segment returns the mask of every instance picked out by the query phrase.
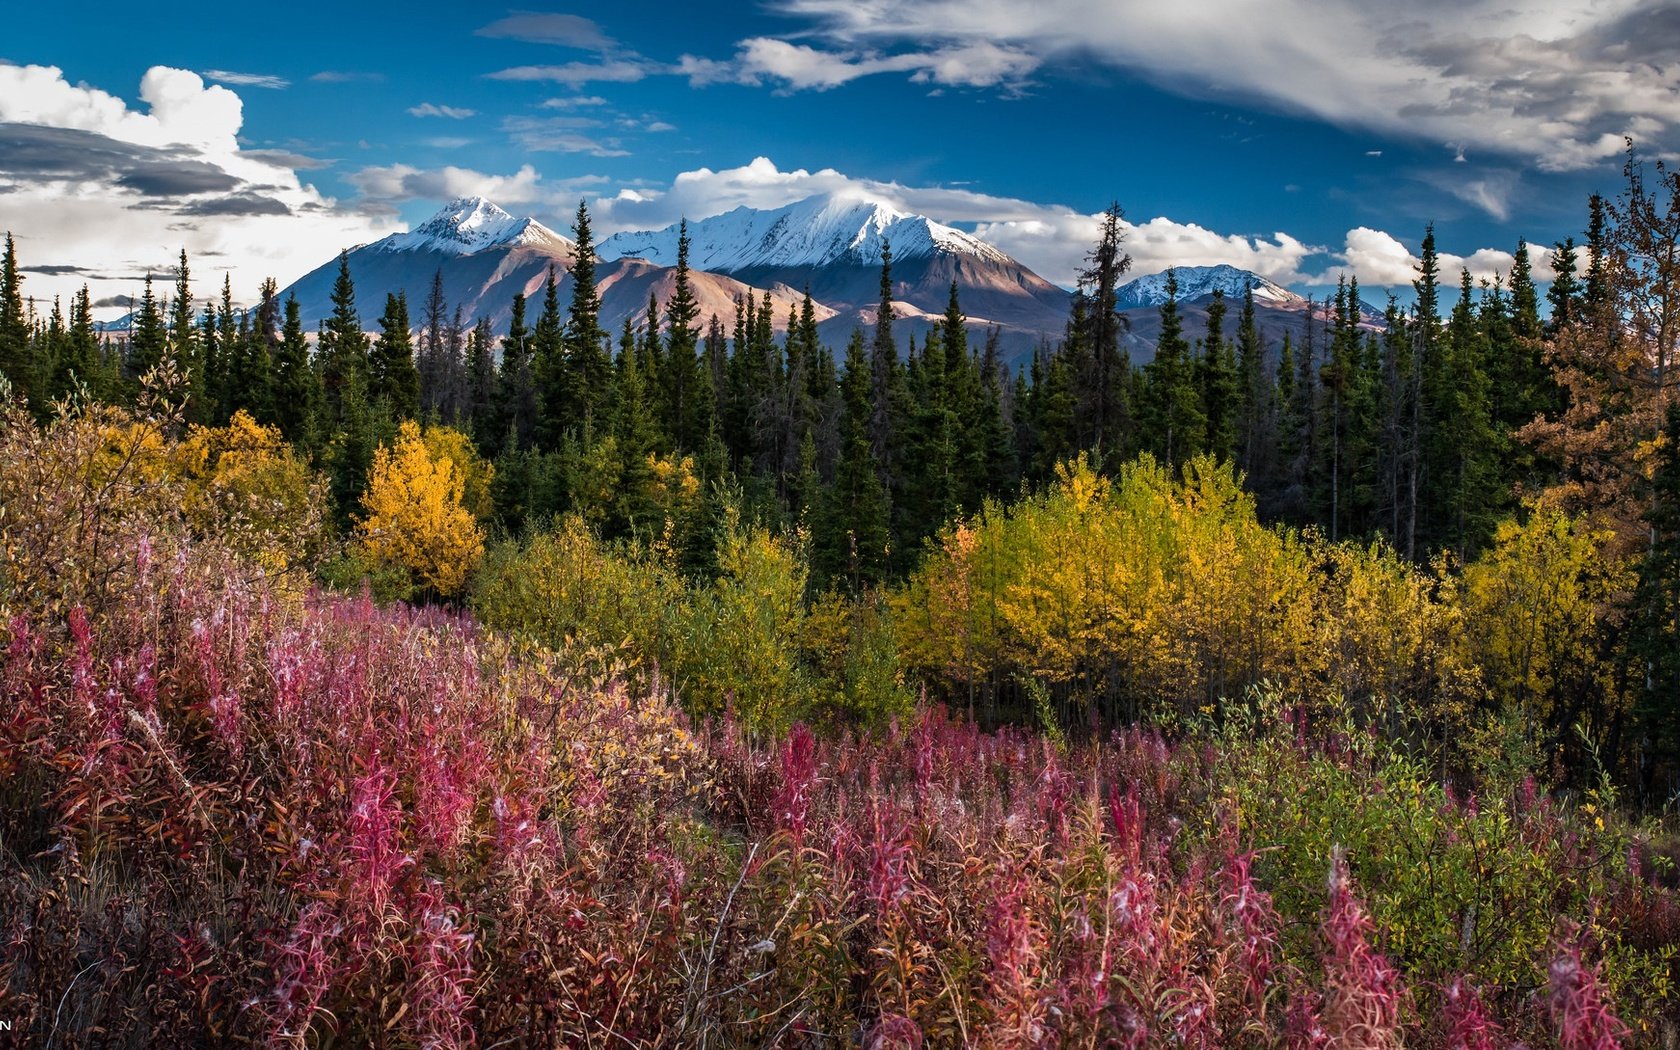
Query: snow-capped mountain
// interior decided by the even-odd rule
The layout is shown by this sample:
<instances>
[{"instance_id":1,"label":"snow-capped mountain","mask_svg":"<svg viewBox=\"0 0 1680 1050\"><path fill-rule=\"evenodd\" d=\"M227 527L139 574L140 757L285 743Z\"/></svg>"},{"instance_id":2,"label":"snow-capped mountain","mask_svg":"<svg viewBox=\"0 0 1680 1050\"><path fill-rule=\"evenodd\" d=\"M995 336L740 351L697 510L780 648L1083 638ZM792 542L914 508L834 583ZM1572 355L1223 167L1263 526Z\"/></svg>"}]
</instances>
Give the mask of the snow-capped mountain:
<instances>
[{"instance_id":1,"label":"snow-capped mountain","mask_svg":"<svg viewBox=\"0 0 1680 1050\"><path fill-rule=\"evenodd\" d=\"M450 255L469 255L496 246L544 248L567 254L575 252L575 243L531 218L517 218L483 197L472 196L455 199L425 222L408 232L390 235L367 247L384 252L430 251Z\"/></svg>"},{"instance_id":2,"label":"snow-capped mountain","mask_svg":"<svg viewBox=\"0 0 1680 1050\"><path fill-rule=\"evenodd\" d=\"M797 267L845 264L878 267L883 243L890 243L895 263L942 253L966 255L1003 265L1012 262L1005 253L973 236L920 215L907 214L881 202L828 193L764 211L745 206L689 224L691 268L730 273L761 267ZM603 241L599 249L604 258L637 257L664 265L675 265L679 226L657 230L619 233Z\"/></svg>"},{"instance_id":3,"label":"snow-capped mountain","mask_svg":"<svg viewBox=\"0 0 1680 1050\"><path fill-rule=\"evenodd\" d=\"M906 321L900 332L922 335L945 310L953 282L957 287L960 305L976 330L996 326L1006 351L1024 352L1045 336L1053 337L1063 329L1069 296L986 241L923 216L907 214L884 203L830 193L769 210L745 207L688 223L690 267L726 274L756 286L808 289L814 298L837 312L822 328L825 340L842 346L854 325L871 326L878 301L882 245L891 245L894 312ZM622 233L606 239L601 246L603 256L646 259L665 265L675 265L679 225L660 230Z\"/></svg>"},{"instance_id":4,"label":"snow-capped mountain","mask_svg":"<svg viewBox=\"0 0 1680 1050\"><path fill-rule=\"evenodd\" d=\"M374 328L388 293L406 293L411 324L420 327L434 278L441 275L445 300L450 311L459 304L463 321L469 325L484 316L499 335L509 330L513 297L523 293L530 301L527 324L533 322L550 269L556 274L562 310L571 297L570 270L576 256L576 244L531 218L517 218L483 197L456 199L415 228L348 251L347 258L364 327ZM613 331L627 318L640 323L651 293L664 302L675 288L673 268L629 258L597 263L596 277L604 326ZM311 329L332 313L331 293L339 270L335 257L279 293L281 298L296 295L305 327ZM715 314L727 325L733 325L736 296L763 293L729 276L695 271L690 282L704 318ZM777 321L783 321L800 296L786 288L771 291ZM833 316L833 310L817 308L819 322Z\"/></svg>"},{"instance_id":5,"label":"snow-capped mountain","mask_svg":"<svg viewBox=\"0 0 1680 1050\"><path fill-rule=\"evenodd\" d=\"M1176 268L1173 272L1177 282L1177 299L1181 302L1193 302L1221 291L1233 305L1240 302L1248 288L1253 288L1256 306L1305 309L1305 298L1255 273L1226 264L1211 266L1191 266ZM1161 272L1140 277L1121 286L1116 293L1118 309L1157 308L1167 301L1167 273Z\"/></svg>"},{"instance_id":6,"label":"snow-capped mountain","mask_svg":"<svg viewBox=\"0 0 1680 1050\"><path fill-rule=\"evenodd\" d=\"M1323 297L1312 300L1254 273L1226 264L1211 266L1193 266L1177 268L1173 271L1178 283L1177 298L1181 305L1205 304L1216 290L1222 291L1232 314L1239 309L1245 289L1252 287L1256 306L1262 317L1272 310L1304 315L1311 305L1321 316L1325 308ZM1123 312L1156 311L1166 300L1167 274L1163 272L1143 276L1117 289L1118 308ZM1380 327L1383 322L1383 311L1361 299L1361 324L1366 327Z\"/></svg>"}]
</instances>

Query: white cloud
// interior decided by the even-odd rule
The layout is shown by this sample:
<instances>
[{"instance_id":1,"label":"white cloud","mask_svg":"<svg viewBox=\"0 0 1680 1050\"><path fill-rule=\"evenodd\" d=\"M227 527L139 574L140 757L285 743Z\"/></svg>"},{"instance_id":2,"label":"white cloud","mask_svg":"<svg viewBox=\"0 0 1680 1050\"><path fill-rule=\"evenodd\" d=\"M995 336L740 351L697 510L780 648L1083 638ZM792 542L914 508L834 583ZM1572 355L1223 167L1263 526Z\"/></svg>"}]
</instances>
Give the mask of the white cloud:
<instances>
[{"instance_id":1,"label":"white cloud","mask_svg":"<svg viewBox=\"0 0 1680 1050\"><path fill-rule=\"evenodd\" d=\"M1037 68L1041 60L1022 51L980 40L927 52L881 53L826 50L770 37L756 37L741 42L734 60L723 62L686 55L672 71L688 77L693 86L727 82L755 85L770 82L785 90L828 90L862 77L886 73L910 73L912 82L952 86L990 87L1003 83L1017 84Z\"/></svg>"},{"instance_id":2,"label":"white cloud","mask_svg":"<svg viewBox=\"0 0 1680 1050\"><path fill-rule=\"evenodd\" d=\"M0 149L0 189L24 266L79 267L77 272L30 274L24 291L36 297L67 296L86 279L96 299L131 293L145 271L168 272L183 246L193 260L197 288L207 294L224 271L233 271L237 295L250 298L265 275L287 282L317 265L334 247L366 242L389 230L389 220L347 208L303 182L282 153L243 150L236 139L243 120L240 96L223 86L207 85L197 73L160 66L149 68L140 82L139 107L86 83L70 84L57 67L0 65L0 131L27 147Z\"/></svg>"},{"instance_id":3,"label":"white cloud","mask_svg":"<svg viewBox=\"0 0 1680 1050\"><path fill-rule=\"evenodd\" d=\"M408 113L416 117L439 117L457 120L466 119L476 115L477 111L469 108L440 105L429 102L425 102L408 109Z\"/></svg>"},{"instance_id":4,"label":"white cloud","mask_svg":"<svg viewBox=\"0 0 1680 1050\"><path fill-rule=\"evenodd\" d=\"M401 163L363 168L348 177L368 207L392 213L401 205L413 201L442 203L460 196L483 196L503 206L529 213L556 229L565 232L580 198L598 192L608 179L598 175L585 175L563 180L547 180L529 163L509 175L498 175L457 166L423 169Z\"/></svg>"},{"instance_id":5,"label":"white cloud","mask_svg":"<svg viewBox=\"0 0 1680 1050\"><path fill-rule=\"evenodd\" d=\"M1407 287L1417 278L1421 258L1392 234L1361 226L1348 231L1342 251L1334 254L1338 264L1310 279L1311 283L1331 284L1344 274L1355 277L1364 286ZM1498 249L1482 248L1465 257L1443 251L1437 253L1442 284L1456 286L1462 270L1468 269L1474 282L1491 281L1508 277L1514 262L1513 253ZM1543 282L1553 279L1548 250L1530 246L1530 262L1533 279Z\"/></svg>"},{"instance_id":6,"label":"white cloud","mask_svg":"<svg viewBox=\"0 0 1680 1050\"><path fill-rule=\"evenodd\" d=\"M739 207L774 208L817 194L830 193L882 201L895 207L969 229L1056 284L1071 286L1098 236L1103 216L1066 207L944 186L922 187L849 176L833 168L781 170L771 159L760 157L740 167L718 170L700 168L678 174L664 193L641 187L597 196L590 206L598 234L663 227L683 218L700 219ZM1341 273L1353 273L1367 287L1407 287L1415 275L1416 256L1391 234L1361 226L1348 231L1340 250L1312 244L1281 230L1267 235L1217 232L1196 223L1158 217L1125 223L1125 248L1133 258L1132 275L1160 272L1171 266L1231 264L1284 284L1334 283ZM1512 255L1500 249L1480 249L1467 256L1440 254L1443 280L1455 280L1460 266L1468 266L1476 280L1510 272ZM1545 251L1530 249L1535 279L1550 280Z\"/></svg>"},{"instance_id":7,"label":"white cloud","mask_svg":"<svg viewBox=\"0 0 1680 1050\"><path fill-rule=\"evenodd\" d=\"M776 0L781 13L808 19L798 38L826 43L832 50L783 43L778 55L783 67L760 70L785 88L833 86L846 71L869 60L847 58L909 47L931 57L954 49L991 47L1010 57L1011 67L984 75L1005 83L1044 63L1094 59L1188 94L1208 98L1259 100L1283 112L1305 113L1333 123L1528 158L1545 170L1579 170L1618 154L1625 133L1659 152L1673 148L1680 120L1674 53L1680 34L1680 10L1660 0L1603 0L1592 5L1565 5L1546 0L1473 0L1396 5L1383 0L1278 0L1258 8L1249 0L1166 3L1118 0ZM772 49L749 39L734 65L742 80ZM690 75L708 72L707 60L696 59ZM913 56L899 54L889 61L906 64Z\"/></svg>"}]
</instances>

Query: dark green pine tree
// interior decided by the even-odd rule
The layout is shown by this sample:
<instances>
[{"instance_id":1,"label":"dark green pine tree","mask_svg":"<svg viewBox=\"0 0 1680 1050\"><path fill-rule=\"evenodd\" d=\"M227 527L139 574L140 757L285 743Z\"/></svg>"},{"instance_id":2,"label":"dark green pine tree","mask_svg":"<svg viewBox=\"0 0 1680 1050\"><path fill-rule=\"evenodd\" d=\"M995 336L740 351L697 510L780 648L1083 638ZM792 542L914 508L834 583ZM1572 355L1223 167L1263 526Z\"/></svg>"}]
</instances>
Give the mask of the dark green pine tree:
<instances>
[{"instance_id":1,"label":"dark green pine tree","mask_svg":"<svg viewBox=\"0 0 1680 1050\"><path fill-rule=\"evenodd\" d=\"M1502 443L1490 417L1490 383L1484 365L1487 353L1484 327L1477 315L1470 274L1461 270L1459 299L1452 311L1439 351L1439 380L1432 392L1425 470L1431 481L1427 495L1428 549L1449 548L1461 558L1471 557L1483 544L1505 502L1500 491L1498 465L1503 452Z\"/></svg>"},{"instance_id":2,"label":"dark green pine tree","mask_svg":"<svg viewBox=\"0 0 1680 1050\"><path fill-rule=\"evenodd\" d=\"M964 510L972 512L988 497L1007 494L1014 489L1020 477L1014 429L1009 402L1012 391L1006 386L1007 378L1000 354L998 328L989 329L978 364L979 389L978 408L974 424L966 429L966 439L973 450L967 460L969 471L964 480L962 504Z\"/></svg>"},{"instance_id":3,"label":"dark green pine tree","mask_svg":"<svg viewBox=\"0 0 1680 1050\"><path fill-rule=\"evenodd\" d=\"M226 393L225 356L232 349L221 341L222 327L215 302L211 300L205 303L204 310L198 321L198 352L202 363L203 385L203 402L197 411L190 413L199 423L221 425L228 417L223 411L223 404Z\"/></svg>"},{"instance_id":4,"label":"dark green pine tree","mask_svg":"<svg viewBox=\"0 0 1680 1050\"><path fill-rule=\"evenodd\" d=\"M1613 267L1611 259L1610 230L1607 201L1600 195L1595 193L1589 197L1589 224L1586 232L1588 259L1579 311L1583 319L1593 325L1605 325L1611 322L1610 311L1613 300Z\"/></svg>"},{"instance_id":5,"label":"dark green pine tree","mask_svg":"<svg viewBox=\"0 0 1680 1050\"><path fill-rule=\"evenodd\" d=\"M1204 451L1224 461L1232 460L1236 449L1242 391L1233 347L1223 334L1227 307L1222 289L1216 289L1208 306L1207 329L1195 367L1195 379L1199 390L1204 421Z\"/></svg>"},{"instance_id":6,"label":"dark green pine tree","mask_svg":"<svg viewBox=\"0 0 1680 1050\"><path fill-rule=\"evenodd\" d=\"M1255 308L1252 282L1245 287L1237 332L1235 353L1238 402L1234 452L1237 465L1248 476L1250 488L1256 492L1269 493L1275 485L1273 466L1276 449L1276 416L1278 401Z\"/></svg>"},{"instance_id":7,"label":"dark green pine tree","mask_svg":"<svg viewBox=\"0 0 1680 1050\"><path fill-rule=\"evenodd\" d=\"M1160 330L1153 360L1144 368L1142 438L1144 447L1170 468L1186 461L1203 448L1205 419L1188 342L1184 336L1182 316L1179 310L1177 274L1170 268L1166 276L1166 299L1159 308Z\"/></svg>"},{"instance_id":8,"label":"dark green pine tree","mask_svg":"<svg viewBox=\"0 0 1680 1050\"><path fill-rule=\"evenodd\" d=\"M295 296L289 296L284 306L284 318L280 339L275 348L272 365L273 418L287 441L314 454L320 451L320 438L315 426L324 395L321 389L319 371L311 365L309 346L301 323L301 311Z\"/></svg>"},{"instance_id":9,"label":"dark green pine tree","mask_svg":"<svg viewBox=\"0 0 1680 1050\"><path fill-rule=\"evenodd\" d=\"M542 306L532 334L532 372L537 420L536 431L538 446L550 451L560 448L565 433L571 422L568 418L568 391L570 387L563 324L558 305L558 284L554 267L550 266L545 280Z\"/></svg>"},{"instance_id":10,"label":"dark green pine tree","mask_svg":"<svg viewBox=\"0 0 1680 1050\"><path fill-rule=\"evenodd\" d=\"M327 432L338 429L346 419L346 394L352 382L358 387L363 402L358 409L365 413L367 408L368 344L355 303L355 290L348 263L348 251L343 251L340 256L338 272L331 297L333 311L320 333L317 355L324 395L323 408Z\"/></svg>"},{"instance_id":11,"label":"dark green pine tree","mask_svg":"<svg viewBox=\"0 0 1680 1050\"><path fill-rule=\"evenodd\" d=\"M526 299L522 293L516 293L512 302L509 332L501 341L501 355L497 378L497 406L501 415L498 430L501 436L496 447L498 452L504 448L526 450L532 447L536 421L536 395L533 377L532 334L526 323Z\"/></svg>"},{"instance_id":12,"label":"dark green pine tree","mask_svg":"<svg viewBox=\"0 0 1680 1050\"><path fill-rule=\"evenodd\" d=\"M791 310L784 351L785 377L781 388L778 444L782 454L776 471L783 482L781 491L788 508L797 517L808 501L796 492L804 482L800 480L806 467L815 468L815 441L810 441L811 463L805 461L807 439L814 424L815 407L811 391L811 376L820 348L813 301L807 288L796 313Z\"/></svg>"},{"instance_id":13,"label":"dark green pine tree","mask_svg":"<svg viewBox=\"0 0 1680 1050\"><path fill-rule=\"evenodd\" d=\"M1027 474L1033 480L1038 481L1053 477L1056 465L1071 458L1083 448L1082 435L1078 428L1078 398L1075 381L1078 373L1078 359L1071 353L1055 353L1042 349L1034 359L1031 392L1031 428ZM1065 351L1074 347L1064 343ZM1070 331L1077 331L1070 322Z\"/></svg>"},{"instance_id":14,"label":"dark green pine tree","mask_svg":"<svg viewBox=\"0 0 1680 1050\"><path fill-rule=\"evenodd\" d=\"M1087 268L1078 276L1081 289L1088 289L1085 345L1089 350L1091 368L1081 409L1091 440L1090 447L1097 451L1099 460L1113 460L1129 446L1131 424L1125 396L1130 384L1130 363L1121 347L1121 338L1127 327L1127 319L1116 310L1119 281L1130 268L1131 258L1123 249L1123 213L1117 201L1106 210L1099 241L1087 258Z\"/></svg>"},{"instance_id":15,"label":"dark green pine tree","mask_svg":"<svg viewBox=\"0 0 1680 1050\"><path fill-rule=\"evenodd\" d=\"M1412 371L1407 399L1408 418L1402 439L1410 454L1404 468L1402 533L1396 537L1396 546L1413 562L1428 550L1427 537L1420 535L1420 518L1424 513L1424 486L1433 439L1429 431L1440 404L1444 404L1448 380L1441 348L1441 325L1439 309L1439 258L1432 224L1429 224L1420 247L1419 278L1412 283L1416 299L1409 331L1412 337L1410 360Z\"/></svg>"},{"instance_id":16,"label":"dark green pine tree","mask_svg":"<svg viewBox=\"0 0 1680 1050\"><path fill-rule=\"evenodd\" d=\"M565 411L550 410L549 432L552 437L560 429L581 426L586 422L604 419L612 378L612 364L607 347L608 334L600 327L600 304L595 275L596 260L589 214L585 202L580 199L574 223L574 238L577 250L571 273L572 295L563 338L567 361L566 373L570 390Z\"/></svg>"},{"instance_id":17,"label":"dark green pine tree","mask_svg":"<svg viewBox=\"0 0 1680 1050\"><path fill-rule=\"evenodd\" d=\"M340 410L336 431L330 439L325 456L329 487L335 519L341 531L349 528L360 509L361 499L366 487L376 445L378 424L366 390L367 379L365 370L346 371L340 394Z\"/></svg>"},{"instance_id":18,"label":"dark green pine tree","mask_svg":"<svg viewBox=\"0 0 1680 1050\"><path fill-rule=\"evenodd\" d=\"M861 330L855 330L847 350L840 387L844 407L840 425L841 446L834 481L827 494L823 511L813 523L813 568L821 579L845 583L855 592L885 578L889 562L891 507L872 450L869 424L872 411L872 370Z\"/></svg>"},{"instance_id":19,"label":"dark green pine tree","mask_svg":"<svg viewBox=\"0 0 1680 1050\"><path fill-rule=\"evenodd\" d=\"M148 274L144 285L140 307L133 319L126 370L129 379L136 382L130 389L137 389L137 382L158 367L168 354L169 346L168 332L163 316L152 290L152 277Z\"/></svg>"},{"instance_id":20,"label":"dark green pine tree","mask_svg":"<svg viewBox=\"0 0 1680 1050\"><path fill-rule=\"evenodd\" d=\"M234 308L230 275L225 275L219 306L216 312L217 325L214 337L216 352L213 359L208 350L210 335L206 335L206 370L212 395L215 399L218 422L226 422L237 408L243 407L250 393L239 386L244 378L245 362L251 352L248 342L248 331L242 334L240 314Z\"/></svg>"},{"instance_id":21,"label":"dark green pine tree","mask_svg":"<svg viewBox=\"0 0 1680 1050\"><path fill-rule=\"evenodd\" d=\"M499 447L506 432L498 429L502 422L498 414L496 367L493 350L494 338L487 318L480 318L469 334L465 353L467 422L475 443L481 451Z\"/></svg>"},{"instance_id":22,"label":"dark green pine tree","mask_svg":"<svg viewBox=\"0 0 1680 1050\"><path fill-rule=\"evenodd\" d=\"M931 330L920 354L914 352L914 339L905 381L911 406L905 442L903 496L895 500L897 549L919 551L922 540L938 529L960 507L960 474L959 421L951 401L942 326Z\"/></svg>"},{"instance_id":23,"label":"dark green pine tree","mask_svg":"<svg viewBox=\"0 0 1680 1050\"><path fill-rule=\"evenodd\" d=\"M871 450L884 483L890 488L894 477L893 458L894 389L897 384L899 369L898 348L894 333L893 289L891 274L891 245L883 238L881 252L880 293L873 335L869 350L868 366L870 379L868 429Z\"/></svg>"},{"instance_id":24,"label":"dark green pine tree","mask_svg":"<svg viewBox=\"0 0 1680 1050\"><path fill-rule=\"evenodd\" d=\"M415 363L406 293L387 293L385 308L379 320L380 331L369 356L369 389L373 402L382 406L385 413L395 420L416 418L420 410L420 376Z\"/></svg>"},{"instance_id":25,"label":"dark green pine tree","mask_svg":"<svg viewBox=\"0 0 1680 1050\"><path fill-rule=\"evenodd\" d=\"M271 424L278 422L272 382L273 361L281 336L282 320L277 281L267 277L260 287L258 304L253 314L242 314L241 325L229 357L228 376L228 406L231 411L243 408L259 422Z\"/></svg>"},{"instance_id":26,"label":"dark green pine tree","mask_svg":"<svg viewBox=\"0 0 1680 1050\"><path fill-rule=\"evenodd\" d=\"M4 252L0 257L0 375L4 375L10 384L13 397L32 402L37 399L39 382L37 363L32 359L29 327L21 285L22 278L12 234L8 232Z\"/></svg>"},{"instance_id":27,"label":"dark green pine tree","mask_svg":"<svg viewBox=\"0 0 1680 1050\"><path fill-rule=\"evenodd\" d=\"M675 449L696 452L701 450L711 435L717 418L717 395L709 369L702 370L699 355L698 305L693 296L688 265L689 239L684 221L680 226L673 292L665 308L666 336L664 342L662 409Z\"/></svg>"},{"instance_id":28,"label":"dark green pine tree","mask_svg":"<svg viewBox=\"0 0 1680 1050\"><path fill-rule=\"evenodd\" d=\"M1574 320L1580 311L1581 300L1584 290L1577 276L1579 263L1576 246L1573 236L1555 244L1550 260L1554 278L1546 294L1550 311L1543 333L1550 339Z\"/></svg>"},{"instance_id":29,"label":"dark green pine tree","mask_svg":"<svg viewBox=\"0 0 1680 1050\"><path fill-rule=\"evenodd\" d=\"M659 525L659 509L653 498L654 476L650 458L657 450L660 438L652 401L643 371L632 321L627 316L621 337L611 427L619 464L619 473L609 525L613 534L646 536Z\"/></svg>"},{"instance_id":30,"label":"dark green pine tree","mask_svg":"<svg viewBox=\"0 0 1680 1050\"><path fill-rule=\"evenodd\" d=\"M101 360L98 338L93 326L89 288L85 283L72 299L64 352L55 362L53 379L47 395L54 400L67 396L75 386L80 386L93 400L105 400L111 397L110 380Z\"/></svg>"},{"instance_id":31,"label":"dark green pine tree","mask_svg":"<svg viewBox=\"0 0 1680 1050\"><path fill-rule=\"evenodd\" d=\"M1520 239L1515 252L1509 282L1511 326L1513 335L1518 339L1527 340L1537 339L1541 334L1538 291L1533 279L1529 248L1525 239Z\"/></svg>"},{"instance_id":32,"label":"dark green pine tree","mask_svg":"<svg viewBox=\"0 0 1680 1050\"><path fill-rule=\"evenodd\" d=\"M190 276L187 253L182 249L179 255L174 296L170 304L169 338L172 355L185 382L186 413L189 422L208 422L214 413L214 407L210 402L204 358L200 342L190 284Z\"/></svg>"},{"instance_id":33,"label":"dark green pine tree","mask_svg":"<svg viewBox=\"0 0 1680 1050\"><path fill-rule=\"evenodd\" d=\"M51 378L57 369L59 361L66 357L68 334L60 299L56 295L44 330L37 329L34 335L34 344L31 353L37 378L36 414L44 418L48 415L47 395Z\"/></svg>"}]
</instances>

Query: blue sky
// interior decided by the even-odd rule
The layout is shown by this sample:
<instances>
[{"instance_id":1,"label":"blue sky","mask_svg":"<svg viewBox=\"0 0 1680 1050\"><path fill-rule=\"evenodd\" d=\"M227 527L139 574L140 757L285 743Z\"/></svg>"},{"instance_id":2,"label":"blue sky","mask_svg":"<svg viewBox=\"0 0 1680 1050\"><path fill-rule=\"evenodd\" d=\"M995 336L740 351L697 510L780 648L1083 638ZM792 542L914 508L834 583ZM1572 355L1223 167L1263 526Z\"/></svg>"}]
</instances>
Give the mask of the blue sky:
<instances>
[{"instance_id":1,"label":"blue sky","mask_svg":"<svg viewBox=\"0 0 1680 1050\"><path fill-rule=\"evenodd\" d=\"M421 220L451 196L477 192L565 231L577 199L587 197L602 232L659 225L744 204L775 206L824 189L862 191L982 234L1053 280L1066 284L1110 199L1125 207L1139 273L1175 264L1232 262L1301 288L1353 272L1371 289L1404 282L1425 223L1434 221L1442 248L1483 277L1502 271L1519 236L1543 246L1581 229L1587 193L1617 188L1624 134L1650 158L1674 155L1680 135L1680 14L1645 0L1580 5L1382 0L1210 0L1192 5L1082 0L771 0L757 4L639 2L620 6L301 3L173 7L83 4L71 23L44 5L19 5L0 51L0 226L15 231L36 295L63 293L86 279L104 296L189 249L202 283L232 273L237 298L249 299L265 274L288 281L338 250Z\"/></svg>"}]
</instances>

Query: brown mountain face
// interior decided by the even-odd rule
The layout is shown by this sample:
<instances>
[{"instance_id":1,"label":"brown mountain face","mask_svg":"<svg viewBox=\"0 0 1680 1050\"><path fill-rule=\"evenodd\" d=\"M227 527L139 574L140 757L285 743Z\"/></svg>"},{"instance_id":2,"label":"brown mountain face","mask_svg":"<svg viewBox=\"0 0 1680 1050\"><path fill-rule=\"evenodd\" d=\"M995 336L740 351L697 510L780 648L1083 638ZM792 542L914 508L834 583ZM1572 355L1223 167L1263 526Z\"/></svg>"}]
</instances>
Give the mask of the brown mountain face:
<instances>
[{"instance_id":1,"label":"brown mountain face","mask_svg":"<svg viewBox=\"0 0 1680 1050\"><path fill-rule=\"evenodd\" d=\"M527 325L535 322L551 266L555 274L561 311L565 312L572 294L570 269L575 260L575 247L566 241L563 246L495 245L466 255L427 249L390 251L370 244L349 253L348 260L359 312L365 327L373 330L388 292L406 294L411 322L419 328L435 274L442 274L445 299L451 312L458 303L468 326L485 317L498 335L509 329L514 294L527 296ZM675 291L675 270L636 259L596 263L596 283L602 303L601 325L615 334L627 316L638 325L644 322L650 293L656 295L662 307ZM699 307L698 324L716 315L727 329L734 325L737 297L770 295L775 329L785 330L790 308L796 309L803 295L786 286L765 290L725 275L690 271L690 285ZM336 258L313 271L280 293L282 301L290 294L298 298L305 327L310 331L332 314L331 292L339 269ZM820 303L814 308L819 323L834 318L836 311Z\"/></svg>"}]
</instances>

